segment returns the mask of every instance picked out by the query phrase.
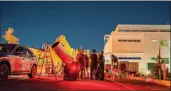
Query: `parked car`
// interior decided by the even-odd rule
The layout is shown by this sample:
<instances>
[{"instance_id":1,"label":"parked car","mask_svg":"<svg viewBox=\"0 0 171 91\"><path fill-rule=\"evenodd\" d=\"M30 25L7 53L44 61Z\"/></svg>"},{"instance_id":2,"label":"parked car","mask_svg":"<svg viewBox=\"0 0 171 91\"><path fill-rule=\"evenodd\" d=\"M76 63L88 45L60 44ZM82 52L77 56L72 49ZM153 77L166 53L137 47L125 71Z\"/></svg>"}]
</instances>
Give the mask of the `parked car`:
<instances>
[{"instance_id":1,"label":"parked car","mask_svg":"<svg viewBox=\"0 0 171 91\"><path fill-rule=\"evenodd\" d=\"M26 46L22 46L17 44L0 44L0 82L3 82L8 79L8 75L13 75L24 74L28 74L29 79L30 78L34 78L37 72L37 69L36 58L32 51L27 48Z\"/></svg>"}]
</instances>

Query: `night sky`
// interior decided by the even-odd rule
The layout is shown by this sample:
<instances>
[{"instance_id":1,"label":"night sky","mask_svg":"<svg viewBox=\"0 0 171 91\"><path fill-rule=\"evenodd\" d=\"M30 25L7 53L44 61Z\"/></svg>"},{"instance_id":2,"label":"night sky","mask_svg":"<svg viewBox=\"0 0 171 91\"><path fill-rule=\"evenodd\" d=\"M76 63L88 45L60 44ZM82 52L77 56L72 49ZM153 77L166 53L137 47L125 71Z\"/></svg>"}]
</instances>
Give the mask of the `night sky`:
<instances>
[{"instance_id":1,"label":"night sky","mask_svg":"<svg viewBox=\"0 0 171 91\"><path fill-rule=\"evenodd\" d=\"M65 35L69 43L72 48L80 48L81 45L85 49L90 49L90 50L94 48L98 51L102 50L104 46L104 35L109 34L115 29L118 24L164 24L171 23L170 18L171 17L170 12L170 2L115 2L85 2L80 2L0 2L0 21L1 33L4 34L6 30L10 27L14 28L15 32L14 33L20 40L20 44L38 47L41 47L44 42L53 43L57 37L62 34ZM3 39L2 42L6 42Z\"/></svg>"}]
</instances>

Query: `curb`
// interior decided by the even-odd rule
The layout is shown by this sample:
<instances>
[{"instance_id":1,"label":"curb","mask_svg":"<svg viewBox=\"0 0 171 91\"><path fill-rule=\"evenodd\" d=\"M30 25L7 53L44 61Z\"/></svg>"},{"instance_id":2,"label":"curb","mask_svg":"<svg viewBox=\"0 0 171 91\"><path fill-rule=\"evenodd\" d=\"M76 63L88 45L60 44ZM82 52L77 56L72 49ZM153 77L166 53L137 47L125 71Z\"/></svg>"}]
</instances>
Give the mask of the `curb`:
<instances>
[{"instance_id":1,"label":"curb","mask_svg":"<svg viewBox=\"0 0 171 91\"><path fill-rule=\"evenodd\" d=\"M116 83L127 89L132 90L130 91L135 91L135 90L122 84L120 83L107 78L104 79L107 80L108 80Z\"/></svg>"},{"instance_id":2,"label":"curb","mask_svg":"<svg viewBox=\"0 0 171 91\"><path fill-rule=\"evenodd\" d=\"M150 82L161 85L170 87L170 81L166 80L159 80L150 78L146 78L136 77L131 77L128 79L133 80L131 79L136 80L148 82Z\"/></svg>"},{"instance_id":3,"label":"curb","mask_svg":"<svg viewBox=\"0 0 171 91\"><path fill-rule=\"evenodd\" d=\"M171 80L159 80L150 78L136 77L129 77L128 80L136 80L140 81L149 82L161 85L170 87L171 82L169 81Z\"/></svg>"}]
</instances>

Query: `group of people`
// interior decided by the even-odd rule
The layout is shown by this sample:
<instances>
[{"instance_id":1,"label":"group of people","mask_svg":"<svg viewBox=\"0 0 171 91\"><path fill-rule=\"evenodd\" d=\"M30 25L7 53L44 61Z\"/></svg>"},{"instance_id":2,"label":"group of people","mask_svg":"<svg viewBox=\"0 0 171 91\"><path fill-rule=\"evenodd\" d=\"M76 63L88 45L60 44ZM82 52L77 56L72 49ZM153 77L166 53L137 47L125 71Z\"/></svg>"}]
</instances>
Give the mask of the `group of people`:
<instances>
[{"instance_id":1,"label":"group of people","mask_svg":"<svg viewBox=\"0 0 171 91\"><path fill-rule=\"evenodd\" d=\"M96 53L96 51L97 50L93 49L91 54L90 55L91 62L90 65L90 79L93 80L91 79L95 79L98 80L96 79L104 80L104 60L103 51L99 52L101 53ZM96 71L99 70L101 71Z\"/></svg>"},{"instance_id":2,"label":"group of people","mask_svg":"<svg viewBox=\"0 0 171 91\"><path fill-rule=\"evenodd\" d=\"M98 53L97 54L95 49L93 49L91 54L90 55L89 57L88 54L86 51L79 50L77 56L77 60L80 70L79 75L78 75L80 79L89 78L92 80L93 79L99 79L103 80L104 78L104 61L105 63L104 56L103 51L102 51ZM111 62L112 68L111 67L112 71L112 74L115 75L119 72L119 71L123 73L124 72L126 68L126 64L125 63L121 64L119 64L118 59L115 55L111 55L111 59L112 63ZM90 73L89 75L88 68L90 68ZM102 71L97 71L97 70L101 70ZM90 66L89 64L90 62Z\"/></svg>"},{"instance_id":3,"label":"group of people","mask_svg":"<svg viewBox=\"0 0 171 91\"><path fill-rule=\"evenodd\" d=\"M99 67L101 69L102 73L100 73L102 77L100 78L103 79L104 79L104 60L103 51L99 52L101 53L96 53L96 51L97 50L93 49L91 55L90 53L90 57L89 58L87 52L84 52L80 50L79 51L77 55L77 59L79 66L80 69L79 78L83 79L84 78L88 78L93 79L93 76L95 76L95 79L99 79L98 72L96 72ZM90 67L90 76L88 70L88 69ZM90 62L90 65L89 64Z\"/></svg>"}]
</instances>

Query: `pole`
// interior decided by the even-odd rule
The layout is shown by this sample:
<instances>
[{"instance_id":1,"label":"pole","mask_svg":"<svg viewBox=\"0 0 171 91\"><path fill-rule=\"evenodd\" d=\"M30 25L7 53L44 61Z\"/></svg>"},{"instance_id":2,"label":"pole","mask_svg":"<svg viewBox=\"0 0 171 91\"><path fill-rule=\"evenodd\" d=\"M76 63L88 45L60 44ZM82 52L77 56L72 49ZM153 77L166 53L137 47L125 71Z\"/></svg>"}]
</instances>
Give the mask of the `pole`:
<instances>
[{"instance_id":1,"label":"pole","mask_svg":"<svg viewBox=\"0 0 171 91\"><path fill-rule=\"evenodd\" d=\"M165 62L163 64L163 80L166 80L166 62L165 64L166 60L165 59Z\"/></svg>"},{"instance_id":2,"label":"pole","mask_svg":"<svg viewBox=\"0 0 171 91\"><path fill-rule=\"evenodd\" d=\"M159 69L159 80L161 80L161 69Z\"/></svg>"},{"instance_id":3,"label":"pole","mask_svg":"<svg viewBox=\"0 0 171 91\"><path fill-rule=\"evenodd\" d=\"M159 69L159 78L161 81L161 60L160 49L160 45L159 48L159 56L158 54L159 58L158 56L160 68Z\"/></svg>"}]
</instances>

